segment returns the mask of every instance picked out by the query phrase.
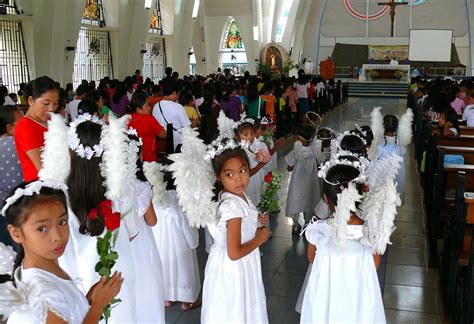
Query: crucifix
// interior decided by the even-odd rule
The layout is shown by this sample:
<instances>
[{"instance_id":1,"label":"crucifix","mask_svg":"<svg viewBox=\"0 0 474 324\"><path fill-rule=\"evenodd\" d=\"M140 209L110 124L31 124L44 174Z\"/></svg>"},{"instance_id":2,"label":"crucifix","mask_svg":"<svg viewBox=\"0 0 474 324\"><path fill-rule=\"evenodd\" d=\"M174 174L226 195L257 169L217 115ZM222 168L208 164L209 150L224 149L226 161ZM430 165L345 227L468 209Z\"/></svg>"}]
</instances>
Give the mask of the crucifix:
<instances>
[{"instance_id":1,"label":"crucifix","mask_svg":"<svg viewBox=\"0 0 474 324\"><path fill-rule=\"evenodd\" d=\"M396 6L401 5L407 5L410 3L408 2L395 2L395 0L391 0L390 2L384 2L380 3L379 1L378 5L389 6L390 6L390 10L391 26L391 37L394 37L394 26L395 14Z\"/></svg>"}]
</instances>

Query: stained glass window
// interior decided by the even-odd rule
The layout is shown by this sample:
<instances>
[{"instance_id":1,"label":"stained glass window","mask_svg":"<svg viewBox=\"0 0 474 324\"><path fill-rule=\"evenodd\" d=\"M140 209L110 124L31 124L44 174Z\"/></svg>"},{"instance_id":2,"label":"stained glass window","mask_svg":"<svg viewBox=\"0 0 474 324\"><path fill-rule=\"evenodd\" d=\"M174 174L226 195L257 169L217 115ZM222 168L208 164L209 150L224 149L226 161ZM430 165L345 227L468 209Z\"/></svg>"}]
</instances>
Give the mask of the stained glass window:
<instances>
[{"instance_id":1,"label":"stained glass window","mask_svg":"<svg viewBox=\"0 0 474 324\"><path fill-rule=\"evenodd\" d=\"M90 24L99 26L104 28L105 24L105 20L103 7L102 2L102 0L85 0L85 5L82 18L82 23Z\"/></svg>"},{"instance_id":2,"label":"stained glass window","mask_svg":"<svg viewBox=\"0 0 474 324\"><path fill-rule=\"evenodd\" d=\"M152 10L152 14L151 16L149 32L156 33L163 35L163 29L161 13L159 0L156 0L155 6Z\"/></svg>"},{"instance_id":3,"label":"stained glass window","mask_svg":"<svg viewBox=\"0 0 474 324\"><path fill-rule=\"evenodd\" d=\"M19 84L28 82L29 78L28 67L24 44L22 31L20 22L5 20L0 20L0 84L7 86L10 92L14 92L18 91Z\"/></svg>"},{"instance_id":4,"label":"stained glass window","mask_svg":"<svg viewBox=\"0 0 474 324\"><path fill-rule=\"evenodd\" d=\"M277 23L276 27L275 36L275 41L277 42L281 42L283 37L283 35L288 19L290 10L293 3L293 0L284 0L281 6L280 13Z\"/></svg>"},{"instance_id":5,"label":"stained glass window","mask_svg":"<svg viewBox=\"0 0 474 324\"><path fill-rule=\"evenodd\" d=\"M226 33L225 41L223 45L223 48L232 49L242 49L243 45L242 40L240 34L240 30L236 21L232 18L228 23L228 27Z\"/></svg>"},{"instance_id":6,"label":"stained glass window","mask_svg":"<svg viewBox=\"0 0 474 324\"><path fill-rule=\"evenodd\" d=\"M156 83L164 77L164 71L166 66L165 47L165 43L163 38L159 38L157 35L153 35L149 34L147 38L146 47L147 52L144 55L143 77L149 78Z\"/></svg>"},{"instance_id":7,"label":"stained glass window","mask_svg":"<svg viewBox=\"0 0 474 324\"><path fill-rule=\"evenodd\" d=\"M247 69L247 58L243 41L240 34L240 30L237 23L235 19L230 16L225 28L223 35L222 43L220 51L220 65L222 69L228 68L232 70L235 75L243 74Z\"/></svg>"},{"instance_id":8,"label":"stained glass window","mask_svg":"<svg viewBox=\"0 0 474 324\"><path fill-rule=\"evenodd\" d=\"M83 79L90 81L94 80L98 84L100 80L106 77L113 78L112 57L110 47L110 40L108 31L97 30L81 27L77 44L74 64L73 79L74 87L77 87Z\"/></svg>"}]
</instances>

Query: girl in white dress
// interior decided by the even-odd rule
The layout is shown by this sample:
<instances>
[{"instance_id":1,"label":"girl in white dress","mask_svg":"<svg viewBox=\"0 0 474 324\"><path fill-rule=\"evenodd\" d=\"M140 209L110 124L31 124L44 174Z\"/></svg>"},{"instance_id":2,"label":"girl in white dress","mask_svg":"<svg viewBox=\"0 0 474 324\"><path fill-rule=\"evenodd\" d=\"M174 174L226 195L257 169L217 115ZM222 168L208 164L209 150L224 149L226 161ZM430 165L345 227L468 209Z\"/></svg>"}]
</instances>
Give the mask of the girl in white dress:
<instances>
[{"instance_id":1,"label":"girl in white dress","mask_svg":"<svg viewBox=\"0 0 474 324\"><path fill-rule=\"evenodd\" d=\"M290 182L288 190L288 197L286 205L286 216L293 219L292 234L297 235L301 230L301 226L298 224L299 214L303 212L305 223L310 221L313 215L314 210L320 199L320 181L318 177L318 163L317 158L321 151L316 146L317 141L312 141L315 134L315 130L312 126L306 125L299 125L297 129L298 138L294 145L294 149L288 153L285 159L287 163L287 169L291 174Z\"/></svg>"},{"instance_id":2,"label":"girl in white dress","mask_svg":"<svg viewBox=\"0 0 474 324\"><path fill-rule=\"evenodd\" d=\"M217 215L217 223L208 227L214 239L206 266L203 293L203 303L201 315L201 323L206 324L213 323L217 324L226 323L268 323L265 294L262 277L259 247L268 240L269 232L266 226L259 227L259 222L263 225L267 222L268 216L259 216L258 212L245 192L249 183L250 171L249 162L245 151L239 148L229 148L222 142L223 150L221 154L214 157L212 161L212 165L217 178L223 189L220 194Z\"/></svg>"},{"instance_id":3,"label":"girl in white dress","mask_svg":"<svg viewBox=\"0 0 474 324\"><path fill-rule=\"evenodd\" d=\"M2 297L0 305L1 314L8 318L8 323L98 323L102 314L103 309L119 293L123 280L120 273L115 272L106 283L103 277L91 288L86 296L78 287L80 283L72 280L68 273L59 266L58 259L63 253L68 242L69 234L67 206L65 193L67 189L66 185L50 181L36 181L25 185L21 185L16 189L15 194L8 199L2 213L7 219L9 232L13 240L20 245L20 251L16 258L14 266L14 279L16 288L10 281L1 285Z\"/></svg>"},{"instance_id":4,"label":"girl in white dress","mask_svg":"<svg viewBox=\"0 0 474 324\"><path fill-rule=\"evenodd\" d=\"M249 117L240 122L236 130L237 136L240 141L245 141L248 147L244 149L248 156L250 171L250 180L246 192L252 202L255 206L259 204L265 175L265 165L271 160L271 156L269 154L267 146L256 137L255 126L255 121Z\"/></svg>"},{"instance_id":5,"label":"girl in white dress","mask_svg":"<svg viewBox=\"0 0 474 324\"><path fill-rule=\"evenodd\" d=\"M332 218L316 221L309 224L305 233L309 243L308 248L308 262L313 263L302 306L301 323L385 323L384 309L376 269L380 263L380 255L373 254L371 248L360 243L364 232L363 227L364 221L355 214L356 202L362 200L355 183L360 174L358 169L350 165L342 165L338 164L330 168L324 176L325 180L323 191L324 198L333 214Z\"/></svg>"},{"instance_id":6,"label":"girl in white dress","mask_svg":"<svg viewBox=\"0 0 474 324\"><path fill-rule=\"evenodd\" d=\"M200 306L202 302L198 299L201 288L201 284L196 250L199 244L199 235L197 229L190 227L187 219L178 204L174 183L171 172L163 171L163 176L167 184L167 190L164 194L167 200L166 204L159 202L154 202L154 207L158 217L158 225L153 228L154 239L158 248L162 264L162 270L164 282L164 293L165 307L171 307L176 300L182 302L181 308L186 311ZM171 162L167 159L163 159L166 163Z\"/></svg>"}]
</instances>

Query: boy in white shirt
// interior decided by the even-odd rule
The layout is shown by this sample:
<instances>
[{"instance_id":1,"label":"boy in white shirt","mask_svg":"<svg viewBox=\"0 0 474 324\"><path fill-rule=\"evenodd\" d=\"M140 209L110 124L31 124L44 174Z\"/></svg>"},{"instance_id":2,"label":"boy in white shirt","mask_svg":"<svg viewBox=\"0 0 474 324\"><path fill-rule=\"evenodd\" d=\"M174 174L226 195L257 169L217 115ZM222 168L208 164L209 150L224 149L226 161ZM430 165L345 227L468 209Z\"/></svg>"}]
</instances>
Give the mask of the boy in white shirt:
<instances>
[{"instance_id":1,"label":"boy in white shirt","mask_svg":"<svg viewBox=\"0 0 474 324\"><path fill-rule=\"evenodd\" d=\"M462 117L463 121L466 121L468 127L474 127L474 88L471 88L467 90L465 101L466 105Z\"/></svg>"}]
</instances>

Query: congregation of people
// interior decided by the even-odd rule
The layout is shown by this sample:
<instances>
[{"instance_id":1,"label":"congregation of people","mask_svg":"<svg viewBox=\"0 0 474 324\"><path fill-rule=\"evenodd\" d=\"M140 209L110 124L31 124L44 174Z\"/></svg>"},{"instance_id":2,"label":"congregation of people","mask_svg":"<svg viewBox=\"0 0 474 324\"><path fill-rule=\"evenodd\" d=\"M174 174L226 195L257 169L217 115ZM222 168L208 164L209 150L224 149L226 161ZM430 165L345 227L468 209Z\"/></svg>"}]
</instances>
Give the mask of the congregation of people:
<instances>
[{"instance_id":1,"label":"congregation of people","mask_svg":"<svg viewBox=\"0 0 474 324\"><path fill-rule=\"evenodd\" d=\"M9 323L35 322L56 323L98 322L104 316L112 323L165 323L165 309L179 302L184 312L201 306L201 323L269 323L262 275L259 248L272 237L269 225L278 207L262 212L262 195L278 175L277 151L287 142L292 148L284 158L290 177L285 213L291 222L293 235L303 235L308 242L308 272L295 308L301 315L301 323L385 323L385 314L377 271L394 227L396 210L404 201L404 157L411 138L412 113L410 109L402 116L382 115L380 106L373 109L370 125L356 126L338 135L315 120L347 100L347 90L342 82L307 76L302 70L297 79L287 78L272 80L269 75L236 77L219 73L208 76L186 76L181 78L168 67L165 78L158 84L143 79L139 71L122 81L104 79L98 84L85 81L73 91L70 84L63 89L49 77L40 77L23 86L18 96L26 111L7 101L8 93L5 88L5 105L0 108L0 183L2 205L0 253L6 261L2 265L1 287L12 298L0 301L0 307ZM196 250L199 244L199 227L205 228L206 250L209 254L204 274L200 274ZM443 110L438 118L440 125L450 132L456 128ZM424 101L423 87L421 83L411 92ZM104 259L102 242L111 242Z\"/></svg>"}]
</instances>

